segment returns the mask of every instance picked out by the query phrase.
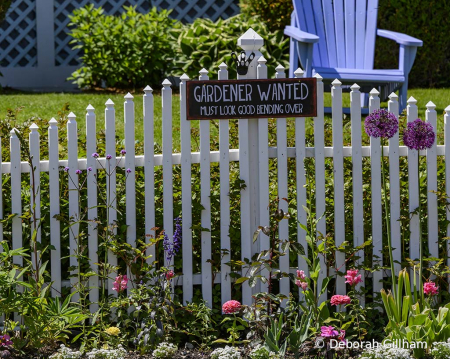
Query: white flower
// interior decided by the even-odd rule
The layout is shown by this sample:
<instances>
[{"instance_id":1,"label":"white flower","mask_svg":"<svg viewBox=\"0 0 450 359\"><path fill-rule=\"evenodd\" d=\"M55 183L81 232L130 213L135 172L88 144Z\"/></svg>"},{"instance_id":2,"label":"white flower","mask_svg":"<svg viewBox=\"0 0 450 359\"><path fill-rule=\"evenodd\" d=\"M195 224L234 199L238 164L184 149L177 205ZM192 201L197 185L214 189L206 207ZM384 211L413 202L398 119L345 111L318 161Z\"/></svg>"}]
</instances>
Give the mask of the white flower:
<instances>
[{"instance_id":1,"label":"white flower","mask_svg":"<svg viewBox=\"0 0 450 359\"><path fill-rule=\"evenodd\" d=\"M363 352L359 358L362 359L413 359L409 350L407 349L398 348L385 345L381 345L375 348L368 349Z\"/></svg>"},{"instance_id":2,"label":"white flower","mask_svg":"<svg viewBox=\"0 0 450 359\"><path fill-rule=\"evenodd\" d=\"M432 347L431 353L434 359L449 359L450 357L450 339L446 342L439 342L433 343L433 349Z\"/></svg>"},{"instance_id":3,"label":"white flower","mask_svg":"<svg viewBox=\"0 0 450 359\"><path fill-rule=\"evenodd\" d=\"M161 359L168 358L172 358L176 352L177 351L177 347L171 343L163 342L158 345L158 346L153 352L153 356L157 358L163 358Z\"/></svg>"},{"instance_id":4,"label":"white flower","mask_svg":"<svg viewBox=\"0 0 450 359\"><path fill-rule=\"evenodd\" d=\"M88 359L124 359L126 354L126 350L120 345L118 345L117 349L94 349L90 352L86 353Z\"/></svg>"},{"instance_id":5,"label":"white flower","mask_svg":"<svg viewBox=\"0 0 450 359\"><path fill-rule=\"evenodd\" d=\"M242 358L240 353L236 348L227 346L224 348L219 348L214 350L211 355L211 359L238 359Z\"/></svg>"},{"instance_id":6,"label":"white flower","mask_svg":"<svg viewBox=\"0 0 450 359\"><path fill-rule=\"evenodd\" d=\"M50 359L77 359L81 358L82 354L80 351L74 351L62 344L61 345L59 350L55 353L50 356Z\"/></svg>"}]
</instances>

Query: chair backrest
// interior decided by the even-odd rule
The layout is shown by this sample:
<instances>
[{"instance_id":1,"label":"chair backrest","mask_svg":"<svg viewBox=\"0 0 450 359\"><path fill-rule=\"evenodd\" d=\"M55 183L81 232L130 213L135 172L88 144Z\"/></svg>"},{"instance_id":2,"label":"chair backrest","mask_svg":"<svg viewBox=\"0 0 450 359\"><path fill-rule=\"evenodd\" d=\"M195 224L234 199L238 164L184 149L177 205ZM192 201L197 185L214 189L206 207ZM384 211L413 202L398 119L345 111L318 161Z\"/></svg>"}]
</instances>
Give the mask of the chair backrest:
<instances>
[{"instance_id":1,"label":"chair backrest","mask_svg":"<svg viewBox=\"0 0 450 359\"><path fill-rule=\"evenodd\" d=\"M375 44L377 25L378 0L294 0L293 26L297 26L303 31L317 35L321 39L314 45L313 54L313 67L373 69Z\"/></svg>"}]
</instances>

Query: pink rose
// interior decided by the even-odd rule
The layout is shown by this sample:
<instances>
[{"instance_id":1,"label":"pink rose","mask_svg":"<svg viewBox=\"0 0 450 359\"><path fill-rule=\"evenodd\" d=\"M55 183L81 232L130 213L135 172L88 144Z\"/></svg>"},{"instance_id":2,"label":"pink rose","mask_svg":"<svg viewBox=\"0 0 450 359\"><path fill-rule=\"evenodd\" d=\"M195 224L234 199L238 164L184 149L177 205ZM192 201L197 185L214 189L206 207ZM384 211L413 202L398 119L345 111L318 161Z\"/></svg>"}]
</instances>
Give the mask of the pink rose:
<instances>
[{"instance_id":1,"label":"pink rose","mask_svg":"<svg viewBox=\"0 0 450 359\"><path fill-rule=\"evenodd\" d=\"M342 305L351 303L351 298L347 296L343 295L333 295L331 299L331 305Z\"/></svg>"}]
</instances>

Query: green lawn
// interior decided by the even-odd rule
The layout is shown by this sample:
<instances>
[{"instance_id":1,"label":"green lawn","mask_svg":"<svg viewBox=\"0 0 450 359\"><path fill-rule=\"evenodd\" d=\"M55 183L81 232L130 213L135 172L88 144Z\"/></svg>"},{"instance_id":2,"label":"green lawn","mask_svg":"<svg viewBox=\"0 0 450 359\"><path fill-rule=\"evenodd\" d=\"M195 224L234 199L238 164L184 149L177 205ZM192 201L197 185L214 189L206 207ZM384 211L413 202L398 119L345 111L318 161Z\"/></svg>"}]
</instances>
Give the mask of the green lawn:
<instances>
[{"instance_id":1,"label":"green lawn","mask_svg":"<svg viewBox=\"0 0 450 359\"><path fill-rule=\"evenodd\" d=\"M122 138L124 133L123 122L123 94L85 93L51 93L47 94L29 93L0 94L0 117L5 118L7 109L23 108L18 115L18 120L23 121L31 117L38 117L48 120L52 117L56 117L58 112L66 102L70 105L70 110L76 114L79 128L84 132L85 124L85 110L88 104L93 105L96 110L97 118L97 130L104 128L104 104L110 98L114 101L116 110L116 126L118 135ZM427 102L431 100L435 103L438 114L438 133L443 130L443 109L450 104L450 89L411 89L408 95L414 97L418 100L419 116L424 118ZM142 93L134 94L136 120L136 140L143 141L143 126ZM179 95L173 95L173 143L174 149L179 149ZM161 144L161 95L155 95L155 141ZM343 93L344 105L349 107L349 93ZM330 94L326 93L325 106L331 106ZM212 135L217 135L217 129L211 125ZM198 122L193 120L193 127L198 127ZM384 102L381 106L388 106Z\"/></svg>"}]
</instances>

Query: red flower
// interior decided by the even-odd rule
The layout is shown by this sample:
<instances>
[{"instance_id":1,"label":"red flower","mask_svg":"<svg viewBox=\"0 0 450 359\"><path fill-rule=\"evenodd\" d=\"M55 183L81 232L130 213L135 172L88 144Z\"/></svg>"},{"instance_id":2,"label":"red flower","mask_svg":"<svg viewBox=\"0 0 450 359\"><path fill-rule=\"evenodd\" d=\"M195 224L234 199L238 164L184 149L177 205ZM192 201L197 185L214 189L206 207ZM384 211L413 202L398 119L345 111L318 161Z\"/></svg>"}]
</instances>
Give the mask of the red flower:
<instances>
[{"instance_id":1,"label":"red flower","mask_svg":"<svg viewBox=\"0 0 450 359\"><path fill-rule=\"evenodd\" d=\"M351 301L350 297L343 295L333 295L331 299L331 305L342 305L351 303Z\"/></svg>"},{"instance_id":2,"label":"red flower","mask_svg":"<svg viewBox=\"0 0 450 359\"><path fill-rule=\"evenodd\" d=\"M233 314L239 311L241 307L241 303L238 301L234 300L230 300L223 304L222 309L223 314Z\"/></svg>"},{"instance_id":3,"label":"red flower","mask_svg":"<svg viewBox=\"0 0 450 359\"><path fill-rule=\"evenodd\" d=\"M168 271L168 273L167 271L165 276L167 280L171 280L175 275L173 271L171 270Z\"/></svg>"}]
</instances>

